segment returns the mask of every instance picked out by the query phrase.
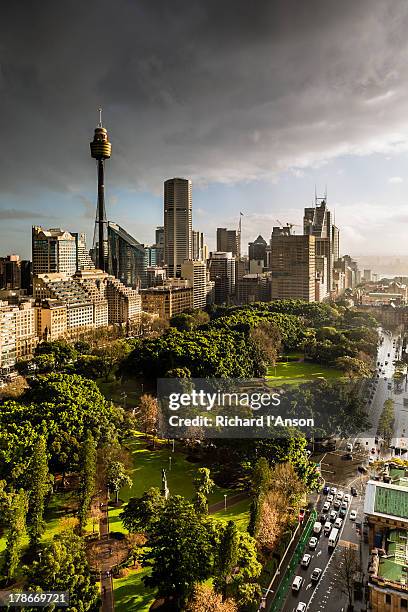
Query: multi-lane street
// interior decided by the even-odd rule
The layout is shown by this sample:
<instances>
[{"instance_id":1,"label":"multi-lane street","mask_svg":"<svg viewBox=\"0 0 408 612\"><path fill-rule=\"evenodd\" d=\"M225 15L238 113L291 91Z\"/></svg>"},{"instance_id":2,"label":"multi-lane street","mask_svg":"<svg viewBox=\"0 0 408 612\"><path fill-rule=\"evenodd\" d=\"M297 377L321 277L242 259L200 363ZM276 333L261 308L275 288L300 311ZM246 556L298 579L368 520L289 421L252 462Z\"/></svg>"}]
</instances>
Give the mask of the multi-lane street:
<instances>
[{"instance_id":1,"label":"multi-lane street","mask_svg":"<svg viewBox=\"0 0 408 612\"><path fill-rule=\"evenodd\" d=\"M348 598L341 586L344 581L341 576L342 559L343 551L346 546L354 547L362 561L362 568L364 572L366 551L363 539L363 511L365 482L375 472L371 466L374 459L391 457L392 451L383 447L380 440L376 440L378 422L382 412L385 400L391 397L394 401L395 417L394 436L406 435L404 429L408 432L408 409L403 400L408 393L404 392L394 395L393 377L394 371L394 361L400 358L399 341L389 333L381 331L381 335L383 339L378 349L375 375L370 385L367 400L367 406L371 424L367 431L357 433L348 440L342 440L336 451L327 454L321 458L322 474L327 486L336 488L351 495L351 487L355 488L357 495L351 496L340 532L338 543L332 554L329 550L328 543L329 536L321 532L315 549L310 551L307 545L304 552L311 555L310 565L305 569L300 563L294 574L303 578L299 592L293 590L289 592L282 610L286 612L295 612L299 610L310 612L339 612L347 610ZM323 506L327 499L327 494L321 492L316 507L320 518L323 512ZM318 582L312 582L311 578L314 568L320 568L322 573ZM344 461L349 443L352 445L352 460ZM363 466L367 471L366 475L358 471L358 466ZM350 519L350 515L355 510L356 518ZM333 509L332 501L329 510ZM361 600L361 608L365 604Z\"/></svg>"}]
</instances>

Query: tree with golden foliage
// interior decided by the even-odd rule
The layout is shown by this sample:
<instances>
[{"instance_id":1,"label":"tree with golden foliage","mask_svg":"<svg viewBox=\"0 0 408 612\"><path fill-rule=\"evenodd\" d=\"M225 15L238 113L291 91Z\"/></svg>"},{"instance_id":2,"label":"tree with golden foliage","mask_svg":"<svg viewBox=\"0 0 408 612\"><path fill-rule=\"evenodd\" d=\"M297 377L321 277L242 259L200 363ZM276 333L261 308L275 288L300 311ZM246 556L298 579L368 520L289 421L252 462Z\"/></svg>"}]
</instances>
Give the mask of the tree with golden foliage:
<instances>
[{"instance_id":1,"label":"tree with golden foliage","mask_svg":"<svg viewBox=\"0 0 408 612\"><path fill-rule=\"evenodd\" d=\"M264 497L262 501L257 539L260 546L269 549L273 549L276 543L281 536L287 524L289 517L287 509L287 499L280 491L270 490Z\"/></svg>"},{"instance_id":2,"label":"tree with golden foliage","mask_svg":"<svg viewBox=\"0 0 408 612\"><path fill-rule=\"evenodd\" d=\"M199 584L194 589L194 591L190 601L186 607L186 612L237 612L238 610L237 604L232 599L228 599L222 602L222 596L214 591L212 587L207 585Z\"/></svg>"}]
</instances>

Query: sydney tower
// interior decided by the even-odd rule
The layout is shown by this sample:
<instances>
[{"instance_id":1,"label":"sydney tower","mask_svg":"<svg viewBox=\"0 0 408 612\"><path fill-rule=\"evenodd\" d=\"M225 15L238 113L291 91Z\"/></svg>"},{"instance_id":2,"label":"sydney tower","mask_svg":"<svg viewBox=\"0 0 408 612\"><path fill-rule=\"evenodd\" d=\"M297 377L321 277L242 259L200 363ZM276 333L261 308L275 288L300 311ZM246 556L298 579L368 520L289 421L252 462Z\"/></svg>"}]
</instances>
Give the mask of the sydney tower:
<instances>
[{"instance_id":1,"label":"sydney tower","mask_svg":"<svg viewBox=\"0 0 408 612\"><path fill-rule=\"evenodd\" d=\"M96 267L104 271L107 270L108 247L107 236L107 224L104 193L104 162L111 157L111 144L108 139L107 131L102 124L102 109L99 109L99 122L95 130L93 141L90 144L91 152L91 156L97 160L98 188L97 210L95 222L94 246L94 252L96 256Z\"/></svg>"}]
</instances>

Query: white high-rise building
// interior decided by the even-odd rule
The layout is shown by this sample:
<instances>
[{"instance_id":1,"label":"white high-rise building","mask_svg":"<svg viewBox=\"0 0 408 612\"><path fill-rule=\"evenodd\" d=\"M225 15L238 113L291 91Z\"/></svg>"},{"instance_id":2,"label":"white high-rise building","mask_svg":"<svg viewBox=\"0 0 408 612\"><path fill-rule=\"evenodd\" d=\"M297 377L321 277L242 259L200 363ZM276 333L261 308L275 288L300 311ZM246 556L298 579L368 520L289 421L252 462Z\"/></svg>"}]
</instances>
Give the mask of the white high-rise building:
<instances>
[{"instance_id":1,"label":"white high-rise building","mask_svg":"<svg viewBox=\"0 0 408 612\"><path fill-rule=\"evenodd\" d=\"M164 260L168 270L168 277L180 276L182 262L192 259L192 184L190 180L179 178L174 178L165 181L164 186Z\"/></svg>"},{"instance_id":2,"label":"white high-rise building","mask_svg":"<svg viewBox=\"0 0 408 612\"><path fill-rule=\"evenodd\" d=\"M47 230L35 225L32 229L32 271L34 275L39 274L58 273L70 275L75 274L77 267L77 247L75 238L70 232L57 228Z\"/></svg>"},{"instance_id":3,"label":"white high-rise building","mask_svg":"<svg viewBox=\"0 0 408 612\"><path fill-rule=\"evenodd\" d=\"M190 281L193 288L193 305L194 309L203 309L206 305L206 297L207 289L206 291L207 280L206 263L196 260L185 260L181 266L181 277Z\"/></svg>"}]
</instances>

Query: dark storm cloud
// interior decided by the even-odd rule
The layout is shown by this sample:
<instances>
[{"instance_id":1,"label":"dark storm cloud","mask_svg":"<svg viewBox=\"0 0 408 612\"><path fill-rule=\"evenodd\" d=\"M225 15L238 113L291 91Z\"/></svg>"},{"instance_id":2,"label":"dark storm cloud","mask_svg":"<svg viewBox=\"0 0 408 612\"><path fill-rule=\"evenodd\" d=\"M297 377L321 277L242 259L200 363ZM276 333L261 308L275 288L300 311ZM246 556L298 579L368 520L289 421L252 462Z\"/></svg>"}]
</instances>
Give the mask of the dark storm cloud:
<instances>
[{"instance_id":1,"label":"dark storm cloud","mask_svg":"<svg viewBox=\"0 0 408 612\"><path fill-rule=\"evenodd\" d=\"M4 8L0 28L0 193L44 188L77 194L93 181L88 143L96 120L96 108L101 104L114 149L108 170L110 183L138 189L161 189L162 179L172 175L187 175L198 181L235 181L274 177L281 171L315 165L342 153L367 153L405 147L405 134L408 127L408 101L405 84L408 76L408 4L403 0L310 0L254 0L142 0L38 2L21 1Z\"/></svg>"}]
</instances>

